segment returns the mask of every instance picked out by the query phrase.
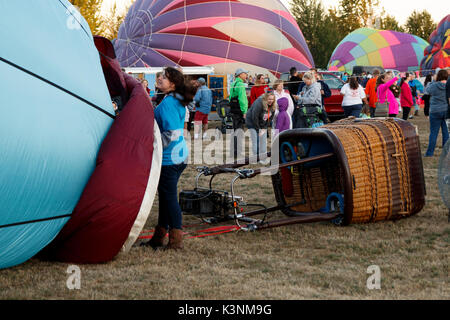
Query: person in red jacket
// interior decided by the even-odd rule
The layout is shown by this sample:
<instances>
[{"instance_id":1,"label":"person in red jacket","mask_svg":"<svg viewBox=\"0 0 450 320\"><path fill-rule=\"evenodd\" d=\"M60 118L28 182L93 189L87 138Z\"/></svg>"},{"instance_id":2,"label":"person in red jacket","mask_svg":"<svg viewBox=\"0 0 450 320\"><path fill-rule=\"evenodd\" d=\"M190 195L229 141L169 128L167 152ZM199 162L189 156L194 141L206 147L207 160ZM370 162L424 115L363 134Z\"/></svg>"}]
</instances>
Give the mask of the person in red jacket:
<instances>
[{"instance_id":1,"label":"person in red jacket","mask_svg":"<svg viewBox=\"0 0 450 320\"><path fill-rule=\"evenodd\" d=\"M414 106L414 103L412 94L411 89L408 83L412 78L411 74L407 73L404 75L406 76L401 79L400 86L401 93L400 94L400 103L403 110L403 112L402 119L407 121L412 106Z\"/></svg>"},{"instance_id":2,"label":"person in red jacket","mask_svg":"<svg viewBox=\"0 0 450 320\"><path fill-rule=\"evenodd\" d=\"M249 106L251 106L256 99L257 99L263 94L267 91L268 86L266 82L265 78L263 74L259 74L256 78L256 82L254 86L251 88L250 95L250 102Z\"/></svg>"},{"instance_id":3,"label":"person in red jacket","mask_svg":"<svg viewBox=\"0 0 450 320\"><path fill-rule=\"evenodd\" d=\"M368 81L365 88L365 93L369 103L370 109L370 116L372 119L375 115L376 104L378 100L376 89L376 85L378 76L380 75L380 71L376 68L373 72L373 77L370 79Z\"/></svg>"}]
</instances>

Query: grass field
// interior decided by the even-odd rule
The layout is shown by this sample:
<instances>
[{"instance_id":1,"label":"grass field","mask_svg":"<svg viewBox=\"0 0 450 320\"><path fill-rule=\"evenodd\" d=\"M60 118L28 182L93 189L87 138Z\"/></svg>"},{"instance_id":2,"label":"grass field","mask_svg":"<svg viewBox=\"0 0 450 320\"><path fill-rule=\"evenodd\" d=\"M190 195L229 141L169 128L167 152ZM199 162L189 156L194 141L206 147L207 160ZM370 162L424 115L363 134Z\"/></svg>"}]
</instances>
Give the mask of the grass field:
<instances>
[{"instance_id":1,"label":"grass field","mask_svg":"<svg viewBox=\"0 0 450 320\"><path fill-rule=\"evenodd\" d=\"M423 158L427 189L426 204L423 210L415 216L399 221L337 227L329 222L287 226L255 232L234 232L211 237L190 239L185 239L185 250L176 252L154 252L150 249L136 246L126 255L120 255L108 263L96 265L81 265L81 289L69 290L66 285L68 264L48 262L32 259L19 266L0 271L0 299L237 299L415 299L450 299L449 272L449 257L450 227L447 216L448 211L441 199L437 185L437 170L441 139L439 134L438 147L433 158ZM268 206L275 203L270 176L258 176L238 183L238 192L249 202L261 202ZM370 274L366 271L371 264L379 266L381 273L381 290L368 290L366 283ZM418 126L423 155L428 143L428 122L422 114L411 121ZM181 177L179 189L192 189L196 165L190 165ZM158 204L156 200L146 227L151 229L156 221ZM230 175L217 178L217 186L229 187ZM184 224L198 223L197 218L185 216ZM273 217L283 217L278 211Z\"/></svg>"}]
</instances>

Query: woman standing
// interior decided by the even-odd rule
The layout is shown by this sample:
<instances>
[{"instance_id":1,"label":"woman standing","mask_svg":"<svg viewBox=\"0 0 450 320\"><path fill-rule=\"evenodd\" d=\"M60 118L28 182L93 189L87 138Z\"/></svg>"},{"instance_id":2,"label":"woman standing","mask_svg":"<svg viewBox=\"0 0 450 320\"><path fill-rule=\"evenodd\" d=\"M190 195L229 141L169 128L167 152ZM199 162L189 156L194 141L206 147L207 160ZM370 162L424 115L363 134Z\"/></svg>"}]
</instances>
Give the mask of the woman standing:
<instances>
[{"instance_id":1,"label":"woman standing","mask_svg":"<svg viewBox=\"0 0 450 320\"><path fill-rule=\"evenodd\" d=\"M430 74L426 76L424 83L424 93L422 97L422 99L424 102L424 115L428 117L429 116L430 102L430 98L429 94L426 93L426 89L428 86L432 81L432 75Z\"/></svg>"},{"instance_id":2,"label":"woman standing","mask_svg":"<svg viewBox=\"0 0 450 320\"><path fill-rule=\"evenodd\" d=\"M162 167L158 186L159 202L159 211L158 222L153 236L151 240L145 244L150 246L155 249L163 246L163 241L168 230L169 232L169 242L166 249L183 249L182 236L182 215L177 196L178 195L177 188L178 181L183 171L187 166L185 162L188 156L188 151L186 142L183 133L184 122L186 111L186 107L193 99L197 89L191 84L186 82L182 73L176 69L171 67L166 67L162 75L159 88L166 96L155 110L155 118L161 132L161 136L163 147Z\"/></svg>"},{"instance_id":3,"label":"woman standing","mask_svg":"<svg viewBox=\"0 0 450 320\"><path fill-rule=\"evenodd\" d=\"M250 132L252 143L252 149L253 155L257 155L261 153L266 153L267 149L267 136L266 132L271 116L276 108L277 108L275 96L273 92L268 92L257 98L248 110L246 116L246 125Z\"/></svg>"},{"instance_id":4,"label":"woman standing","mask_svg":"<svg viewBox=\"0 0 450 320\"><path fill-rule=\"evenodd\" d=\"M389 117L396 117L399 111L399 104L395 96L389 87L397 82L398 78L397 77L393 78L388 74L383 74L378 77L377 82L377 94L379 103L383 104L387 101L389 104L389 109L388 111Z\"/></svg>"},{"instance_id":5,"label":"woman standing","mask_svg":"<svg viewBox=\"0 0 450 320\"><path fill-rule=\"evenodd\" d=\"M316 78L314 73L308 70L303 76L303 80L305 84L302 88L300 92L293 98L297 100L297 104L295 107L293 115L293 128L303 128L308 126L305 122L304 116L301 109L306 105L314 106L318 106L322 110L322 102L321 87L320 83L316 82Z\"/></svg>"},{"instance_id":6,"label":"woman standing","mask_svg":"<svg viewBox=\"0 0 450 320\"><path fill-rule=\"evenodd\" d=\"M256 82L254 86L251 88L250 95L250 107L256 99L257 99L267 91L268 86L265 79L263 74L259 74L256 78Z\"/></svg>"},{"instance_id":7,"label":"woman standing","mask_svg":"<svg viewBox=\"0 0 450 320\"><path fill-rule=\"evenodd\" d=\"M292 116L294 109L294 104L290 94L289 93L284 91L284 84L283 80L277 79L274 83L273 88L276 100L277 100L284 97L288 99L288 106L287 111L290 116ZM278 113L277 110L276 113Z\"/></svg>"},{"instance_id":8,"label":"woman standing","mask_svg":"<svg viewBox=\"0 0 450 320\"><path fill-rule=\"evenodd\" d=\"M359 119L363 105L363 103L368 104L367 98L363 88L358 82L357 77L351 77L349 83L346 83L341 89L340 94L344 96L343 98L342 105L344 112L345 117L353 116Z\"/></svg>"},{"instance_id":9,"label":"woman standing","mask_svg":"<svg viewBox=\"0 0 450 320\"><path fill-rule=\"evenodd\" d=\"M411 107L415 105L414 104L412 93L409 84L408 84L412 77L408 72L404 75L406 76L401 79L400 84L400 102L403 112L402 120L408 121L408 117L411 110Z\"/></svg>"},{"instance_id":10,"label":"woman standing","mask_svg":"<svg viewBox=\"0 0 450 320\"><path fill-rule=\"evenodd\" d=\"M448 101L446 95L446 85L448 74L446 70L440 70L437 75L436 81L429 84L426 89L426 93L430 95L430 108L429 113L430 127L429 144L425 156L429 157L433 156L439 131L440 128L442 131L442 146L444 146L449 137L448 127L447 126L446 121L448 105Z\"/></svg>"}]
</instances>

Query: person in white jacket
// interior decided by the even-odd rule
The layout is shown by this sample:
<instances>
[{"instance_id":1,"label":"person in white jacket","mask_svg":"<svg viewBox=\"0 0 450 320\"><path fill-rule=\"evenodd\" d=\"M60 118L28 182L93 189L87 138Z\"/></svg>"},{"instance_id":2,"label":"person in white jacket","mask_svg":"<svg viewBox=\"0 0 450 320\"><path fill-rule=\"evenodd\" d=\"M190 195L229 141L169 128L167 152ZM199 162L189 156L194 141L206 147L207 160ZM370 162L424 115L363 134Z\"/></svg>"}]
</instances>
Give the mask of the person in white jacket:
<instances>
[{"instance_id":1,"label":"person in white jacket","mask_svg":"<svg viewBox=\"0 0 450 320\"><path fill-rule=\"evenodd\" d=\"M287 112L291 119L292 120L292 116L294 111L294 104L291 96L290 93L285 91L284 88L284 84L283 80L277 79L274 83L273 87L272 87L274 91L273 91L277 101L282 98L284 98L284 97L288 99L288 105ZM279 109L277 107L272 118L273 121L271 126L275 127L276 120L279 113ZM292 127L292 122L291 120L291 129Z\"/></svg>"},{"instance_id":2,"label":"person in white jacket","mask_svg":"<svg viewBox=\"0 0 450 320\"><path fill-rule=\"evenodd\" d=\"M290 116L292 116L294 109L294 104L292 99L289 93L284 90L284 84L283 80L277 79L274 83L273 88L276 99L277 100L281 98L286 97L288 100L288 107L287 111ZM278 111L279 110L275 111L278 112Z\"/></svg>"}]
</instances>

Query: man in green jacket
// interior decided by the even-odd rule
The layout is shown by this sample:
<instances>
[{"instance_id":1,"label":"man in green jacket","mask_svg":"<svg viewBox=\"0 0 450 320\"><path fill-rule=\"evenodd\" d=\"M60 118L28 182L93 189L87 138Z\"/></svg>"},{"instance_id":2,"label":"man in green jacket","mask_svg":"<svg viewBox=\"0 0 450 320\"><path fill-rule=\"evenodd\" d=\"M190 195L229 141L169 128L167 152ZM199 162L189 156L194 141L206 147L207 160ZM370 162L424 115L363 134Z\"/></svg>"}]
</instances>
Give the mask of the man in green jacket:
<instances>
[{"instance_id":1,"label":"man in green jacket","mask_svg":"<svg viewBox=\"0 0 450 320\"><path fill-rule=\"evenodd\" d=\"M248 100L246 92L246 87L245 82L248 76L248 71L240 68L235 71L235 80L231 86L230 95L230 99L236 97L237 97L239 102L240 108L240 112L236 110L231 110L232 114L233 124L233 130L239 129L243 129L245 121L245 115L248 109Z\"/></svg>"},{"instance_id":2,"label":"man in green jacket","mask_svg":"<svg viewBox=\"0 0 450 320\"><path fill-rule=\"evenodd\" d=\"M231 86L229 99L237 97L239 104L239 108L233 108L233 104L230 111L233 123L233 132L231 142L232 145L230 150L233 152L233 157L236 159L243 154L242 146L238 146L238 141L243 142L243 132L245 121L245 116L248 109L248 100L247 98L245 81L247 80L248 75L248 71L240 68L235 71L235 80Z\"/></svg>"}]
</instances>

